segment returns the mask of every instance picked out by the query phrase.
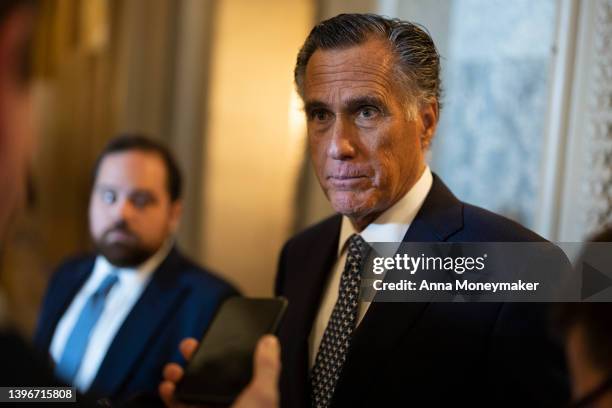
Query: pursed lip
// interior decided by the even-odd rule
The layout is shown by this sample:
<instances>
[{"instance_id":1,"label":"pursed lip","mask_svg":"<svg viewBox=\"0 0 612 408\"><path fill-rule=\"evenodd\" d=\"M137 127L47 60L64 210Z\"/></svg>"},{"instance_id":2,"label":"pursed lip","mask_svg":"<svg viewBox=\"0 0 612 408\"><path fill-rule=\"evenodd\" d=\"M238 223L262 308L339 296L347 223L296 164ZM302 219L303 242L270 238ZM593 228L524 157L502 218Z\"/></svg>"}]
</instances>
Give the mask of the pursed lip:
<instances>
[{"instance_id":1,"label":"pursed lip","mask_svg":"<svg viewBox=\"0 0 612 408\"><path fill-rule=\"evenodd\" d=\"M117 229L109 231L106 235L106 239L111 242L119 242L134 241L136 240L136 236L132 233L124 230L115 230Z\"/></svg>"},{"instance_id":2,"label":"pursed lip","mask_svg":"<svg viewBox=\"0 0 612 408\"><path fill-rule=\"evenodd\" d=\"M329 175L328 178L331 179L340 179L340 180L356 178L361 178L366 177L363 175Z\"/></svg>"},{"instance_id":3,"label":"pursed lip","mask_svg":"<svg viewBox=\"0 0 612 408\"><path fill-rule=\"evenodd\" d=\"M337 188L348 188L356 185L361 183L368 178L364 175L331 175L327 177L328 183Z\"/></svg>"}]
</instances>

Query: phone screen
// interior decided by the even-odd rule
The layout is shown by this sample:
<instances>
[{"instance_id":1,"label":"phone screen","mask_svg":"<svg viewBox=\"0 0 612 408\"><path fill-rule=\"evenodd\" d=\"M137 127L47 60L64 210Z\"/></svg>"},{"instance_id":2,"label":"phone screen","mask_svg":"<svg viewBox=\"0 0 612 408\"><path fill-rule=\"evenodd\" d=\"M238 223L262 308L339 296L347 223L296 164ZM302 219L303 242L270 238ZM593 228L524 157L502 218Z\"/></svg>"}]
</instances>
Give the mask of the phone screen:
<instances>
[{"instance_id":1,"label":"phone screen","mask_svg":"<svg viewBox=\"0 0 612 408\"><path fill-rule=\"evenodd\" d=\"M286 308L287 300L283 298L263 299L237 297L230 297L222 304L204 335L197 350L187 366L182 381L178 384L176 394L178 399L189 402L216 404L230 404L249 382L252 376L253 354L257 343L262 335L275 333Z\"/></svg>"}]
</instances>

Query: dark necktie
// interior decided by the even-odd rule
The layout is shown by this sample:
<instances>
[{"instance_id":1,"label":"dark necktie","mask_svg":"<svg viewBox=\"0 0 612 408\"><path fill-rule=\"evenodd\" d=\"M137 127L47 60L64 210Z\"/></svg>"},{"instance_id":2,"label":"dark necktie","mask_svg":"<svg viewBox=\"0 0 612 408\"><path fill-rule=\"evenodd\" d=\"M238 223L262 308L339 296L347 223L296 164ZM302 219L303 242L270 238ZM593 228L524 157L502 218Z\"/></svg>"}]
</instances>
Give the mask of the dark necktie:
<instances>
[{"instance_id":1,"label":"dark necktie","mask_svg":"<svg viewBox=\"0 0 612 408\"><path fill-rule=\"evenodd\" d=\"M346 261L340 282L338 297L322 338L311 373L312 395L312 406L318 408L329 407L348 352L353 331L356 325L358 316L359 294L361 279L360 273L367 245L360 235L354 234L348 239L348 251Z\"/></svg>"},{"instance_id":2,"label":"dark necktie","mask_svg":"<svg viewBox=\"0 0 612 408\"><path fill-rule=\"evenodd\" d=\"M76 323L66 343L61 357L56 367L56 372L59 377L70 384L73 382L80 366L90 338L92 330L101 315L104 308L106 297L118 279L117 273L110 273L104 280L97 289L86 302Z\"/></svg>"}]
</instances>

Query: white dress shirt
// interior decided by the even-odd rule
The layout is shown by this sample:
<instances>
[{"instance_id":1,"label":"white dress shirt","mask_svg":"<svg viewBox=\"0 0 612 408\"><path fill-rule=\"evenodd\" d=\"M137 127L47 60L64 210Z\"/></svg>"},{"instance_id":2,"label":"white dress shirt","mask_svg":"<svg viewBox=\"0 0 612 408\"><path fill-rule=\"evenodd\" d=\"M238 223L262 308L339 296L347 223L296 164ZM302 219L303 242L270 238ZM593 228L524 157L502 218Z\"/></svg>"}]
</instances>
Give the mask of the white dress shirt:
<instances>
[{"instance_id":1,"label":"white dress shirt","mask_svg":"<svg viewBox=\"0 0 612 408\"><path fill-rule=\"evenodd\" d=\"M49 351L56 364L60 361L66 344L86 302L97 289L104 279L111 273L117 273L119 278L108 294L105 302L104 309L97 322L92 328L90 340L84 353L82 361L74 380L74 384L81 392L85 392L89 389L112 342L127 316L148 284L153 273L169 253L172 243L167 241L154 255L137 268L118 268L111 264L102 256L97 257L91 274L80 290L76 295L60 320L54 333Z\"/></svg>"},{"instance_id":2,"label":"white dress shirt","mask_svg":"<svg viewBox=\"0 0 612 408\"><path fill-rule=\"evenodd\" d=\"M340 281L347 255L346 244L352 234L359 233L364 240L369 243L378 242L401 242L414 218L421 207L433 183L433 176L427 165L424 172L412 188L397 202L366 227L361 233L357 232L348 218L343 215L338 248L338 258L333 266L332 273L324 290L322 299L317 316L312 327L309 344L310 348L310 368L314 365L317 352L325 330L336 302L338 295ZM369 307L370 302L360 302L357 325L361 322Z\"/></svg>"}]
</instances>

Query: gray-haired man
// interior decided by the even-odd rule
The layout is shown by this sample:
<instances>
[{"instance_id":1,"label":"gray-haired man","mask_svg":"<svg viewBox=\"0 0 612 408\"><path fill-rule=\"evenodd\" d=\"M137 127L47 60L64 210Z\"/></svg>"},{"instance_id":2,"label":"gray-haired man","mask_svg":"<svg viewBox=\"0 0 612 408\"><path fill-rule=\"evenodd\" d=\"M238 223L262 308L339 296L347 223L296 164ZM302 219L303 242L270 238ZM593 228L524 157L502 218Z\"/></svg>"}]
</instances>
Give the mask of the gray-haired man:
<instances>
[{"instance_id":1,"label":"gray-haired man","mask_svg":"<svg viewBox=\"0 0 612 408\"><path fill-rule=\"evenodd\" d=\"M359 278L353 267L366 242L459 242L542 241L540 236L507 219L458 200L429 168L424 157L436 130L440 109L440 61L432 38L420 27L409 22L362 14L343 14L321 23L312 30L298 55L294 79L305 105L311 158L321 186L337 214L298 234L285 244L280 260L275 292L289 298L289 306L280 335L283 355L281 382L282 406L350 407L433 406L526 406L559 405L568 398L562 349L547 336L543 305L507 303L360 303L355 301Z\"/></svg>"}]
</instances>

